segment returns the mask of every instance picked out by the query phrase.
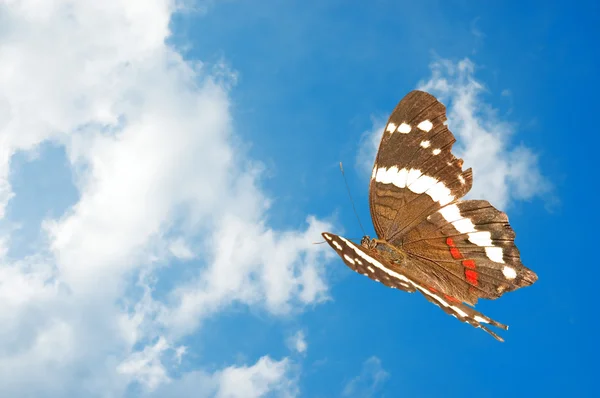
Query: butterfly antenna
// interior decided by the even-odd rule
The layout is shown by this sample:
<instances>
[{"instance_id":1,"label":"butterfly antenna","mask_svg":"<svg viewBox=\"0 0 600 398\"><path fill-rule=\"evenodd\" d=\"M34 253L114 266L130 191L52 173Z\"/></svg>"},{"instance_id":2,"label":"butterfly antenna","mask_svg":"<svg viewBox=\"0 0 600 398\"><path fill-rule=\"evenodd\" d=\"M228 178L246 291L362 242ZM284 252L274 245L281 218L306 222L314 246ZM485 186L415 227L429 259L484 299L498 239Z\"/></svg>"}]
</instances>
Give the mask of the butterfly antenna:
<instances>
[{"instance_id":1,"label":"butterfly antenna","mask_svg":"<svg viewBox=\"0 0 600 398\"><path fill-rule=\"evenodd\" d=\"M363 232L363 235L366 235L365 231L359 217L350 191L349 186L346 179L343 167L342 162L339 163L340 168L345 184L349 198L351 202L354 213L357 219L362 232Z\"/></svg>"}]
</instances>

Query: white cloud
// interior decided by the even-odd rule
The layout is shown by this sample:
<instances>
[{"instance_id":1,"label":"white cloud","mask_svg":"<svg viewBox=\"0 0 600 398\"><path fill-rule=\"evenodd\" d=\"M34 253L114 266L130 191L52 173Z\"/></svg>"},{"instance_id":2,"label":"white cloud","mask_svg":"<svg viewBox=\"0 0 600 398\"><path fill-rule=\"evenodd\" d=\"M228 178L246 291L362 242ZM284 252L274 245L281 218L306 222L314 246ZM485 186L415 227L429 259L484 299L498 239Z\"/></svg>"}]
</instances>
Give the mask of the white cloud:
<instances>
[{"instance_id":1,"label":"white cloud","mask_svg":"<svg viewBox=\"0 0 600 398\"><path fill-rule=\"evenodd\" d=\"M250 367L245 366L241 367L229 367L220 372L218 376L219 382L219 387L216 396L220 398L251 398L260 397L271 391L276 392L278 396L283 397L292 396L296 396L296 387L294 382L289 376L285 377L286 373L290 371L290 365L288 360L274 361L268 357L262 357L257 363Z\"/></svg>"},{"instance_id":2,"label":"white cloud","mask_svg":"<svg viewBox=\"0 0 600 398\"><path fill-rule=\"evenodd\" d=\"M117 367L117 372L128 376L152 390L161 384L169 380L166 369L161 360L161 356L169 347L165 339L161 337L155 344L146 346L142 351L134 352Z\"/></svg>"},{"instance_id":3,"label":"white cloud","mask_svg":"<svg viewBox=\"0 0 600 398\"><path fill-rule=\"evenodd\" d=\"M304 332L300 329L298 332L288 338L287 344L290 349L295 351L301 354L305 353L308 347L308 346Z\"/></svg>"},{"instance_id":4,"label":"white cloud","mask_svg":"<svg viewBox=\"0 0 600 398\"><path fill-rule=\"evenodd\" d=\"M515 126L499 117L497 110L483 100L482 95L485 91L484 85L474 77L475 65L467 58L456 63L442 59L431 64L432 76L419 84L417 88L431 93L447 106L448 126L458 139L453 149L457 156L464 159L466 168L473 167L474 185L467 198L488 199L496 208L505 209L513 200L526 200L548 192L550 185L541 174L537 161L537 155L530 149L523 145L512 145L511 141L515 132ZM359 151L358 162L370 175L378 144L385 122L378 121L371 132L367 133L363 147Z\"/></svg>"},{"instance_id":5,"label":"white cloud","mask_svg":"<svg viewBox=\"0 0 600 398\"><path fill-rule=\"evenodd\" d=\"M189 260L194 258L194 254L187 244L183 238L180 237L169 243L169 249L172 255L180 259L185 260Z\"/></svg>"},{"instance_id":6,"label":"white cloud","mask_svg":"<svg viewBox=\"0 0 600 398\"><path fill-rule=\"evenodd\" d=\"M374 356L367 359L363 364L361 371L362 372L346 384L342 393L343 396L359 397L364 398L378 396L377 394L383 384L390 375L382 368L380 359Z\"/></svg>"},{"instance_id":7,"label":"white cloud","mask_svg":"<svg viewBox=\"0 0 600 398\"><path fill-rule=\"evenodd\" d=\"M265 355L252 365L230 366L211 374L199 370L187 373L181 378L162 385L148 396L154 398L186 398L192 396L196 398L256 398L269 395L285 398L297 396L299 392L296 369L287 357L277 361Z\"/></svg>"},{"instance_id":8,"label":"white cloud","mask_svg":"<svg viewBox=\"0 0 600 398\"><path fill-rule=\"evenodd\" d=\"M389 115L371 116L372 127L368 130L363 132L361 136L358 153L356 160L357 165L362 171L368 175L371 175L371 173L377 152L381 139L382 133L384 130Z\"/></svg>"},{"instance_id":9,"label":"white cloud","mask_svg":"<svg viewBox=\"0 0 600 398\"><path fill-rule=\"evenodd\" d=\"M185 354L187 351L187 347L185 346L180 346L175 349L175 358L178 364L181 364L182 359Z\"/></svg>"},{"instance_id":10,"label":"white cloud","mask_svg":"<svg viewBox=\"0 0 600 398\"><path fill-rule=\"evenodd\" d=\"M323 263L334 255L322 245L311 245L329 225L309 216L305 230L273 230L266 222L269 200L258 187L262 167L246 158L232 129L228 88L234 76L221 67L216 78L202 66L194 67L165 43L175 3L169 0L46 1L12 0L1 7L3 25L0 34L0 118L3 150L0 159L0 217L13 196L9 178L11 156L20 151L33 151L46 140L65 147L79 193L78 201L60 218L43 222L48 242L33 256L16 260L0 257L0 322L0 375L1 396L123 396L131 383L139 383L151 391L170 381L169 368L181 362L178 339L197 330L203 320L236 301L276 314L283 314L326 298L327 287L323 275ZM288 389L288 361L273 361L266 357L250 367L217 370L207 378L219 377L218 390L222 396L235 396L228 383L237 378L256 390L256 397L273 389ZM164 302L152 296L158 280L156 269L174 258L195 262L195 277L177 280Z\"/></svg>"},{"instance_id":11,"label":"white cloud","mask_svg":"<svg viewBox=\"0 0 600 398\"><path fill-rule=\"evenodd\" d=\"M294 307L325 300L327 296L321 268L324 258L330 258L333 253L315 251L313 243L321 231L327 230L328 225L313 218L308 219L309 228L305 231L289 231L285 233L276 233L260 223L253 223L234 217L226 217L217 228L214 235L215 240L209 242L213 249L210 265L197 278L179 286L171 295L170 305L164 306L159 317L163 324L171 329L175 335L185 334L195 329L205 317L221 309L232 301L236 301L251 305L264 305L265 309L275 314L283 314L288 312Z\"/></svg>"}]
</instances>

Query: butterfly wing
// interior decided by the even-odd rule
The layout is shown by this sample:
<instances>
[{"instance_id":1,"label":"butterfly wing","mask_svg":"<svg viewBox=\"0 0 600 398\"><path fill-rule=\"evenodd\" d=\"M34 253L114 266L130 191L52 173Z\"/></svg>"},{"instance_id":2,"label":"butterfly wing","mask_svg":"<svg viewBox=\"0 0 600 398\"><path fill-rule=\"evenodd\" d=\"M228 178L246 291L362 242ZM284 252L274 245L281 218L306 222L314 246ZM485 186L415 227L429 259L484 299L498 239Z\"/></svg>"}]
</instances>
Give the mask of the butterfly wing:
<instances>
[{"instance_id":1,"label":"butterfly wing","mask_svg":"<svg viewBox=\"0 0 600 398\"><path fill-rule=\"evenodd\" d=\"M415 287L408 279L400 277L390 277L390 275L381 269L373 266L373 262L377 261L381 263L386 261L376 253L368 253L362 246L358 245L343 237L330 233L326 232L322 234L326 241L338 254L347 266L358 273L366 276L389 287L405 291L411 293L415 291ZM395 265L391 264L388 267L393 270ZM400 270L396 269L395 272L401 275Z\"/></svg>"},{"instance_id":2,"label":"butterfly wing","mask_svg":"<svg viewBox=\"0 0 600 398\"><path fill-rule=\"evenodd\" d=\"M537 275L521 263L519 251L514 242L515 234L508 221L507 215L493 207L490 203L484 200L467 200L447 205L430 215L417 226L403 236L401 246L410 260L411 266L418 269L420 273L429 279L429 285L470 304L475 304L478 298L495 299L507 292L533 284L537 279Z\"/></svg>"},{"instance_id":3,"label":"butterfly wing","mask_svg":"<svg viewBox=\"0 0 600 398\"><path fill-rule=\"evenodd\" d=\"M384 130L371 177L369 201L374 226L379 239L374 246L363 247L337 235L324 233L324 237L350 268L386 285L410 292L418 291L449 314L476 327L481 328L500 340L485 324L507 329L505 325L496 322L472 308L479 298L495 299L506 292L530 285L537 280L537 275L522 264L514 240L515 235L505 214L482 200L460 200L472 187L472 170L462 170L463 161L451 154L455 138L446 125L446 108L434 96L421 91L412 91L401 100L392 113ZM398 256L390 259L390 250Z\"/></svg>"},{"instance_id":4,"label":"butterfly wing","mask_svg":"<svg viewBox=\"0 0 600 398\"><path fill-rule=\"evenodd\" d=\"M429 301L438 306L450 315L477 328L481 328L499 341L504 340L494 332L485 325L492 325L506 330L508 327L488 317L457 299L434 288L415 278L415 273L404 267L385 260L383 256L379 254L377 249L367 249L341 236L326 232L322 234L325 239L351 269L387 286L399 289L411 293L418 290Z\"/></svg>"},{"instance_id":5,"label":"butterfly wing","mask_svg":"<svg viewBox=\"0 0 600 398\"><path fill-rule=\"evenodd\" d=\"M402 99L392 113L383 133L370 184L370 208L376 232L380 239L405 252L411 261L406 265L418 273L417 277L437 289L466 303L475 304L479 298L495 299L506 292L535 283L537 275L522 265L514 240L515 235L508 222L508 217L485 201L459 200L472 188L472 169L462 170L463 161L453 155L454 134L446 127L446 107L430 94L420 91L412 91Z\"/></svg>"},{"instance_id":6,"label":"butterfly wing","mask_svg":"<svg viewBox=\"0 0 600 398\"><path fill-rule=\"evenodd\" d=\"M462 160L455 157L451 152L455 138L446 125L446 107L430 94L420 91L412 91L401 100L392 113L383 133L372 174L369 197L371 214L376 232L379 237L392 243L432 213L462 197L472 188L472 169L462 170Z\"/></svg>"}]
</instances>

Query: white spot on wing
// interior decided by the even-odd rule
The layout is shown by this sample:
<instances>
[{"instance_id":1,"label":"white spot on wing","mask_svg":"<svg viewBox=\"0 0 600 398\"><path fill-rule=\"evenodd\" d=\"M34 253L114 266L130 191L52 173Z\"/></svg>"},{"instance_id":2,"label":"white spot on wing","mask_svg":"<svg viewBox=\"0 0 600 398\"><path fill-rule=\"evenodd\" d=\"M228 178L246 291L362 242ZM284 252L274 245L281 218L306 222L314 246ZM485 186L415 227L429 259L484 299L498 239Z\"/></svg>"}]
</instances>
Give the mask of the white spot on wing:
<instances>
[{"instance_id":1,"label":"white spot on wing","mask_svg":"<svg viewBox=\"0 0 600 398\"><path fill-rule=\"evenodd\" d=\"M332 240L332 237L328 234L324 234L324 237L328 240Z\"/></svg>"},{"instance_id":2,"label":"white spot on wing","mask_svg":"<svg viewBox=\"0 0 600 398\"><path fill-rule=\"evenodd\" d=\"M367 269L372 273L376 272L375 271L371 266L367 266Z\"/></svg>"},{"instance_id":3,"label":"white spot on wing","mask_svg":"<svg viewBox=\"0 0 600 398\"><path fill-rule=\"evenodd\" d=\"M406 185L408 186L418 179L422 174L420 170L416 169L410 169L408 172L407 180L406 181Z\"/></svg>"},{"instance_id":4,"label":"white spot on wing","mask_svg":"<svg viewBox=\"0 0 600 398\"><path fill-rule=\"evenodd\" d=\"M344 259L348 262L354 265L355 263L354 259L350 257L346 254L344 254Z\"/></svg>"},{"instance_id":5,"label":"white spot on wing","mask_svg":"<svg viewBox=\"0 0 600 398\"><path fill-rule=\"evenodd\" d=\"M424 141L421 141L420 146L424 148L426 148L430 147L430 141L426 140L422 140Z\"/></svg>"},{"instance_id":6,"label":"white spot on wing","mask_svg":"<svg viewBox=\"0 0 600 398\"><path fill-rule=\"evenodd\" d=\"M386 128L386 131L390 133L393 133L396 129L397 126L393 123L389 123Z\"/></svg>"},{"instance_id":7,"label":"white spot on wing","mask_svg":"<svg viewBox=\"0 0 600 398\"><path fill-rule=\"evenodd\" d=\"M474 318L475 321L481 323L489 323L487 319L484 318L477 315L475 315Z\"/></svg>"},{"instance_id":8,"label":"white spot on wing","mask_svg":"<svg viewBox=\"0 0 600 398\"><path fill-rule=\"evenodd\" d=\"M393 166L388 169L382 167L378 169L377 173L375 178L376 182L380 182L386 184L392 184L400 188L406 188L406 183L407 175L408 171L404 168L402 170L398 170L397 166Z\"/></svg>"},{"instance_id":9,"label":"white spot on wing","mask_svg":"<svg viewBox=\"0 0 600 398\"><path fill-rule=\"evenodd\" d=\"M437 154L441 153L441 149L437 148L433 150L432 153L434 155L439 155Z\"/></svg>"},{"instance_id":10,"label":"white spot on wing","mask_svg":"<svg viewBox=\"0 0 600 398\"><path fill-rule=\"evenodd\" d=\"M452 223L453 225L459 232L464 233L476 232L476 230L471 220L467 219L462 219Z\"/></svg>"},{"instance_id":11,"label":"white spot on wing","mask_svg":"<svg viewBox=\"0 0 600 398\"><path fill-rule=\"evenodd\" d=\"M473 224L470 220L466 218L462 218L459 211L458 206L454 205L450 205L452 206L447 206L439 210L443 217L454 226L457 231L461 233L466 233L477 232Z\"/></svg>"},{"instance_id":12,"label":"white spot on wing","mask_svg":"<svg viewBox=\"0 0 600 398\"><path fill-rule=\"evenodd\" d=\"M498 263L504 263L503 256L503 251L501 247L486 247L485 250L487 257L491 260Z\"/></svg>"},{"instance_id":13,"label":"white spot on wing","mask_svg":"<svg viewBox=\"0 0 600 398\"><path fill-rule=\"evenodd\" d=\"M462 175L458 175L458 178L462 185L463 183L463 186L466 182L463 176Z\"/></svg>"},{"instance_id":14,"label":"white spot on wing","mask_svg":"<svg viewBox=\"0 0 600 398\"><path fill-rule=\"evenodd\" d=\"M423 175L407 187L413 192L419 194L423 193L435 185L438 181L434 178L424 175Z\"/></svg>"},{"instance_id":15,"label":"white spot on wing","mask_svg":"<svg viewBox=\"0 0 600 398\"><path fill-rule=\"evenodd\" d=\"M458 208L456 205L451 205L443 208L439 210L439 213L443 216L446 221L451 223L455 221L460 220L462 217Z\"/></svg>"},{"instance_id":16,"label":"white spot on wing","mask_svg":"<svg viewBox=\"0 0 600 398\"><path fill-rule=\"evenodd\" d=\"M430 120L425 120L420 123L419 123L417 127L421 130L427 132L428 132L432 129L433 125Z\"/></svg>"},{"instance_id":17,"label":"white spot on wing","mask_svg":"<svg viewBox=\"0 0 600 398\"><path fill-rule=\"evenodd\" d=\"M399 125L397 131L401 133L406 134L410 133L411 129L411 126L408 124L403 122L400 126Z\"/></svg>"},{"instance_id":18,"label":"white spot on wing","mask_svg":"<svg viewBox=\"0 0 600 398\"><path fill-rule=\"evenodd\" d=\"M434 201L438 202L443 206L453 201L454 197L449 189L442 183L429 176L423 176L420 170L414 169L407 170L406 168L399 170L395 165L387 169L383 166L377 170L374 181L386 184L392 184L399 188L404 188L408 186L414 193L427 193Z\"/></svg>"},{"instance_id":19,"label":"white spot on wing","mask_svg":"<svg viewBox=\"0 0 600 398\"><path fill-rule=\"evenodd\" d=\"M341 245L336 241L332 241L333 246L339 250L341 251L343 249Z\"/></svg>"},{"instance_id":20,"label":"white spot on wing","mask_svg":"<svg viewBox=\"0 0 600 398\"><path fill-rule=\"evenodd\" d=\"M450 189L448 189L441 181L436 183L433 187L428 190L427 193L434 201L439 202L440 205L443 206L453 201L455 198L451 193Z\"/></svg>"},{"instance_id":21,"label":"white spot on wing","mask_svg":"<svg viewBox=\"0 0 600 398\"><path fill-rule=\"evenodd\" d=\"M493 246L493 244L491 238L491 233L488 231L481 231L477 232L471 233L468 234L469 238L468 238L470 242L479 246Z\"/></svg>"},{"instance_id":22,"label":"white spot on wing","mask_svg":"<svg viewBox=\"0 0 600 398\"><path fill-rule=\"evenodd\" d=\"M503 268L503 272L504 276L508 279L512 279L516 278L517 274L514 268L508 266L504 266Z\"/></svg>"}]
</instances>

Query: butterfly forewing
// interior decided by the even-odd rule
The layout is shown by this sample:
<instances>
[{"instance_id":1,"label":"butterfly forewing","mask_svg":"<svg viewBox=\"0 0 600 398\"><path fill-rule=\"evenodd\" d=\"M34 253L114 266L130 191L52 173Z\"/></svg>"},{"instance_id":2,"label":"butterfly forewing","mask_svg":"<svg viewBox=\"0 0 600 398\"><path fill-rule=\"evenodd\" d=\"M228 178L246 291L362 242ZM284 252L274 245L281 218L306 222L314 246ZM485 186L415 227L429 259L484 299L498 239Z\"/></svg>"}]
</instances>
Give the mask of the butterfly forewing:
<instances>
[{"instance_id":1,"label":"butterfly forewing","mask_svg":"<svg viewBox=\"0 0 600 398\"><path fill-rule=\"evenodd\" d=\"M370 187L370 209L377 236L392 243L417 224L425 217L441 207L462 197L470 190L472 183L471 170L462 171L462 160L455 157L451 152L455 138L446 125L446 107L430 94L420 91L412 91L400 101L392 113L384 130L373 169Z\"/></svg>"},{"instance_id":2,"label":"butterfly forewing","mask_svg":"<svg viewBox=\"0 0 600 398\"><path fill-rule=\"evenodd\" d=\"M337 235L329 233L323 233L323 236L328 244L340 255L346 265L358 273L366 276L389 287L396 288L408 292L414 292L415 288L406 276L402 275L400 270L393 265L388 265L388 270L400 276L396 277L391 277L389 273L373 264L381 264L385 263L384 258L375 252L368 251L363 247L352 242L347 239Z\"/></svg>"}]
</instances>

